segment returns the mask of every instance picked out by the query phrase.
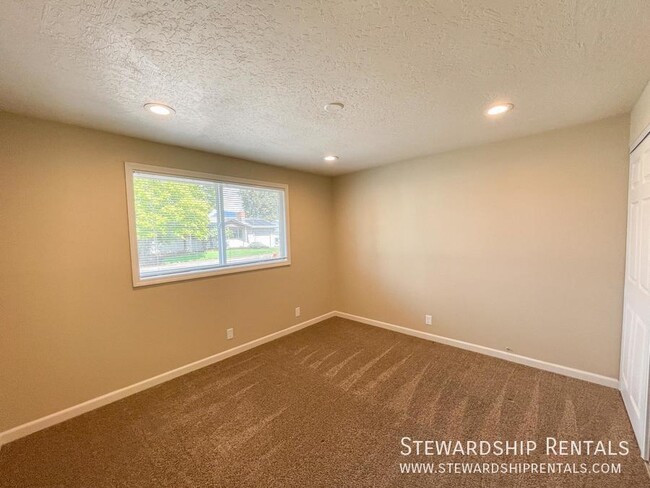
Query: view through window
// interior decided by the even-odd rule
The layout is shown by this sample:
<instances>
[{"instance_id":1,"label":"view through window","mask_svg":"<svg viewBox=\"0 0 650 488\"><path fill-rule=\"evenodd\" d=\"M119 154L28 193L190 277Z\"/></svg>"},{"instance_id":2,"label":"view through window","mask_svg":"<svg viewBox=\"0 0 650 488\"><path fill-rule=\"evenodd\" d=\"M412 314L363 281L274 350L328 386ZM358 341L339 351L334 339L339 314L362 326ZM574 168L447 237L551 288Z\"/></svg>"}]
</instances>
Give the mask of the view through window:
<instances>
[{"instance_id":1,"label":"view through window","mask_svg":"<svg viewBox=\"0 0 650 488\"><path fill-rule=\"evenodd\" d=\"M237 182L222 181L147 171L133 170L132 175L132 206L134 213L139 278L144 281L169 276L203 274L224 269L287 261L287 252L285 224L285 188L267 186Z\"/></svg>"}]
</instances>

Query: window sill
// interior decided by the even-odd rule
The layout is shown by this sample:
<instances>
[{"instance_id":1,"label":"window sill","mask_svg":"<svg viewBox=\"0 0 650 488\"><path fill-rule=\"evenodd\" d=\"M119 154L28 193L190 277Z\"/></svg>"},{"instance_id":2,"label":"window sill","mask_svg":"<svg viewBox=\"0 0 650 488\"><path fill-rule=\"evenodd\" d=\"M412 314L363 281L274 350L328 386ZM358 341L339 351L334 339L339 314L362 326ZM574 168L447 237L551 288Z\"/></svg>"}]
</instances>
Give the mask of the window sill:
<instances>
[{"instance_id":1,"label":"window sill","mask_svg":"<svg viewBox=\"0 0 650 488\"><path fill-rule=\"evenodd\" d=\"M133 275L133 286L134 288L152 285L204 278L215 276L253 271L278 267L291 266L290 258L276 260L271 262L261 262L237 265L227 266L219 268L214 268L203 271L189 270L186 272L180 272L172 274L159 276L153 276L149 278L143 278L138 275Z\"/></svg>"}]
</instances>

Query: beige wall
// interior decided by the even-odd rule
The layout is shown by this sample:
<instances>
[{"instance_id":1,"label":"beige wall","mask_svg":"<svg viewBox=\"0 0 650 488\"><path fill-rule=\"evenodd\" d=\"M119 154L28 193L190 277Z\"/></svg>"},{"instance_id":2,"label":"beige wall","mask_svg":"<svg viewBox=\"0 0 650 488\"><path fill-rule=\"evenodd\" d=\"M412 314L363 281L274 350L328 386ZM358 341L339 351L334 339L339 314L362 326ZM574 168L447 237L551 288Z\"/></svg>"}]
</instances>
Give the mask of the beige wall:
<instances>
[{"instance_id":1,"label":"beige wall","mask_svg":"<svg viewBox=\"0 0 650 488\"><path fill-rule=\"evenodd\" d=\"M650 83L649 81L644 90L632 110L630 117L630 145L640 136L644 129L650 125Z\"/></svg>"},{"instance_id":2,"label":"beige wall","mask_svg":"<svg viewBox=\"0 0 650 488\"><path fill-rule=\"evenodd\" d=\"M332 179L234 159L0 112L0 432L4 430L336 309L498 349L509 347L516 353L609 376L617 376L623 277L626 203L628 116L391 165ZM132 289L123 166L127 160L290 184L292 266L288 267ZM235 341L225 341L225 328L235 326ZM433 327L422 325L425 312L434 315ZM294 319L293 307L302 306L303 317Z\"/></svg>"},{"instance_id":3,"label":"beige wall","mask_svg":"<svg viewBox=\"0 0 650 488\"><path fill-rule=\"evenodd\" d=\"M618 374L626 221L628 115L590 124L381 167L337 178L334 186L337 277L335 303L338 310L501 350L510 347L515 353L616 378ZM433 314L433 327L424 326L424 314Z\"/></svg>"},{"instance_id":4,"label":"beige wall","mask_svg":"<svg viewBox=\"0 0 650 488\"><path fill-rule=\"evenodd\" d=\"M99 132L0 113L0 432L4 430L284 328L332 310L331 287L331 179L225 157ZM290 184L290 203L292 266L132 289L123 161L127 160ZM225 328L235 327L235 340L225 341ZM294 319L294 306L302 306L302 318Z\"/></svg>"}]
</instances>

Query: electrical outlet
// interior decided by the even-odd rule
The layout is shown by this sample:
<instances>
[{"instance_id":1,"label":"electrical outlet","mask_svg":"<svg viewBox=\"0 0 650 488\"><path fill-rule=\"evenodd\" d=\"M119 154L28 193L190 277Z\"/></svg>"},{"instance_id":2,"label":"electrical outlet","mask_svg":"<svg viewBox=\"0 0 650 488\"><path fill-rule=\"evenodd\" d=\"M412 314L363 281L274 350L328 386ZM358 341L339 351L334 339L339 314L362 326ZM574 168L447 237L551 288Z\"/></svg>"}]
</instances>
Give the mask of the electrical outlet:
<instances>
[{"instance_id":1,"label":"electrical outlet","mask_svg":"<svg viewBox=\"0 0 650 488\"><path fill-rule=\"evenodd\" d=\"M430 315L425 315L425 325L432 325L432 316Z\"/></svg>"},{"instance_id":2,"label":"electrical outlet","mask_svg":"<svg viewBox=\"0 0 650 488\"><path fill-rule=\"evenodd\" d=\"M232 328L228 328L226 331L226 338L229 340L233 339L234 335L234 329Z\"/></svg>"},{"instance_id":3,"label":"electrical outlet","mask_svg":"<svg viewBox=\"0 0 650 488\"><path fill-rule=\"evenodd\" d=\"M301 313L301 307L296 307L295 310L295 317L300 317Z\"/></svg>"}]
</instances>

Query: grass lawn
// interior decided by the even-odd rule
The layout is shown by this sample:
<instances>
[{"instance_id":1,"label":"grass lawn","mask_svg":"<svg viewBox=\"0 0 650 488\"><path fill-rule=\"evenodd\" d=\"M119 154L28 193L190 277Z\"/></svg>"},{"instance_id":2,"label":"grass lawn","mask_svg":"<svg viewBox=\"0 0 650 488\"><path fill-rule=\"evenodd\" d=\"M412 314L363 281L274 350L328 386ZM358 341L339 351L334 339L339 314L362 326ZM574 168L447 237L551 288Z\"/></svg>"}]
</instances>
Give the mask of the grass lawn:
<instances>
[{"instance_id":1,"label":"grass lawn","mask_svg":"<svg viewBox=\"0 0 650 488\"><path fill-rule=\"evenodd\" d=\"M219 256L218 250L210 250L206 251L177 256L164 257L161 264L171 264L191 261L214 260L218 260ZM276 248L243 248L227 249L227 258L232 259L238 259L266 255L270 255L279 252L279 248L275 247Z\"/></svg>"}]
</instances>

